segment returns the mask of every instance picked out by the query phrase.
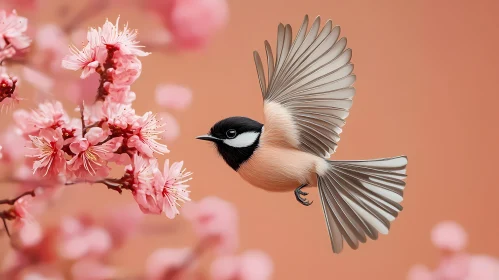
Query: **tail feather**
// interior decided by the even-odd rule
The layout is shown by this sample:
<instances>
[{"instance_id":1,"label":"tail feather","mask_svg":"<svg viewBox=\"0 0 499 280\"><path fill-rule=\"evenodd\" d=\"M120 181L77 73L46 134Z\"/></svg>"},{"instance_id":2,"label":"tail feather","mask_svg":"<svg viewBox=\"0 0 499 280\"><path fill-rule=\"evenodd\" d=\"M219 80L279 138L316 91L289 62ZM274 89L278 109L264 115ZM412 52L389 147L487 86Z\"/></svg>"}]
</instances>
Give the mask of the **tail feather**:
<instances>
[{"instance_id":1,"label":"tail feather","mask_svg":"<svg viewBox=\"0 0 499 280\"><path fill-rule=\"evenodd\" d=\"M339 253L343 250L343 240L353 249L358 249L359 243L365 243L367 240L366 236L375 241L378 237L378 233L387 234L390 228L390 224L398 215L403 208L399 203L402 202L405 185L407 157L401 156L399 157L359 161L329 161L330 166L326 174L318 177L318 189L334 253Z\"/></svg>"}]
</instances>

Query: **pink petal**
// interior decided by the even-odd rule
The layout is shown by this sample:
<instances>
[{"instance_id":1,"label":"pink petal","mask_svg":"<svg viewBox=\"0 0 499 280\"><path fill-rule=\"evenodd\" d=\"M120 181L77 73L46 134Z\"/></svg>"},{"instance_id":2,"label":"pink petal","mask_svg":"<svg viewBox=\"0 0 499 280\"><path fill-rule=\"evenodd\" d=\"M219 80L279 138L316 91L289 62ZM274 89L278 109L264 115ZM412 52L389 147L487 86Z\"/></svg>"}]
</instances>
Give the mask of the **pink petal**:
<instances>
[{"instance_id":1,"label":"pink petal","mask_svg":"<svg viewBox=\"0 0 499 280\"><path fill-rule=\"evenodd\" d=\"M102 128L98 127L93 127L89 129L85 135L85 137L88 141L90 144L94 145L106 139L108 135L104 131Z\"/></svg>"},{"instance_id":2,"label":"pink petal","mask_svg":"<svg viewBox=\"0 0 499 280\"><path fill-rule=\"evenodd\" d=\"M179 85L158 85L156 89L156 94L155 92L156 99L156 103L161 106L168 108L179 109L184 109L191 103L192 97L192 92L187 88L183 87Z\"/></svg>"},{"instance_id":3,"label":"pink petal","mask_svg":"<svg viewBox=\"0 0 499 280\"><path fill-rule=\"evenodd\" d=\"M448 222L443 222L434 227L432 231L431 236L432 241L435 246L442 250L448 250L454 252L462 251L467 243L467 235L464 229L458 223L451 221L446 221Z\"/></svg>"},{"instance_id":4,"label":"pink petal","mask_svg":"<svg viewBox=\"0 0 499 280\"><path fill-rule=\"evenodd\" d=\"M84 138L79 138L81 139L78 139L74 142L69 145L70 149L73 153L78 154L82 152L87 150L89 146L89 142L88 140Z\"/></svg>"}]
</instances>

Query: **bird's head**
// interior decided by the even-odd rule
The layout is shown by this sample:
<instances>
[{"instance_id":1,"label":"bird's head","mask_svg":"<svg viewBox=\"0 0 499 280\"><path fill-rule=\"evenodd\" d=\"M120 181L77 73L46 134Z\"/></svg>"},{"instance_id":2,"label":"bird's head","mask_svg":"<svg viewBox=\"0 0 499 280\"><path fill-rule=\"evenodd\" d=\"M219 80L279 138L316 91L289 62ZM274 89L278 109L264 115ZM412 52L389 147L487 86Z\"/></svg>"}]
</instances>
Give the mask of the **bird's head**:
<instances>
[{"instance_id":1,"label":"bird's head","mask_svg":"<svg viewBox=\"0 0 499 280\"><path fill-rule=\"evenodd\" d=\"M197 139L209 141L213 142L217 147L218 152L230 167L237 171L241 164L250 158L253 153L258 147L261 134L263 130L263 124L251 119L244 117L230 117L217 122L210 130L208 134L196 137Z\"/></svg>"}]
</instances>

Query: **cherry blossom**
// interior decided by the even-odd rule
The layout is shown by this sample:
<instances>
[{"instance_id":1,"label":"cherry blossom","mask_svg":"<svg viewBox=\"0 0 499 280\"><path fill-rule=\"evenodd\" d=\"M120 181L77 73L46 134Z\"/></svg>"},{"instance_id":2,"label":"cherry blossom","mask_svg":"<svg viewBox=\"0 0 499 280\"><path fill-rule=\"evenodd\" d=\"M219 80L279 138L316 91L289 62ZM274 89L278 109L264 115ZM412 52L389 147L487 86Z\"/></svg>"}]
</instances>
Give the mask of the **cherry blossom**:
<instances>
[{"instance_id":1,"label":"cherry blossom","mask_svg":"<svg viewBox=\"0 0 499 280\"><path fill-rule=\"evenodd\" d=\"M155 251L150 255L146 261L146 275L147 279L154 280L171 279L166 277L168 275L174 273L180 269L184 264L186 260L192 253L190 248L181 248L175 249L163 248ZM191 269L193 265L191 265L186 269Z\"/></svg>"},{"instance_id":2,"label":"cherry blossom","mask_svg":"<svg viewBox=\"0 0 499 280\"><path fill-rule=\"evenodd\" d=\"M168 1L152 0L148 0L148 7L160 16L163 23L171 34L173 43L182 48L189 49L195 49L203 47L208 43L209 39L227 23L228 19L228 5L227 0L174 0Z\"/></svg>"},{"instance_id":3,"label":"cherry blossom","mask_svg":"<svg viewBox=\"0 0 499 280\"><path fill-rule=\"evenodd\" d=\"M141 117L136 119L135 123L132 125L136 128L137 134L129 138L127 145L135 148L141 153L149 157L152 157L154 152L161 154L169 153L170 152L165 144L162 144L157 141L161 138L158 136L165 132L163 128L165 124L158 120L155 115L151 112L147 112Z\"/></svg>"},{"instance_id":4,"label":"cherry blossom","mask_svg":"<svg viewBox=\"0 0 499 280\"><path fill-rule=\"evenodd\" d=\"M183 216L192 223L194 230L201 239L211 238L216 240L216 251L221 254L234 252L238 246L238 233L237 226L238 218L236 209L233 205L217 197L207 197L197 202L191 202L184 207Z\"/></svg>"},{"instance_id":5,"label":"cherry blossom","mask_svg":"<svg viewBox=\"0 0 499 280\"><path fill-rule=\"evenodd\" d=\"M158 85L155 92L156 99L156 103L160 105L168 108L179 109L184 109L191 103L192 97L192 92L188 88L178 85L168 85Z\"/></svg>"},{"instance_id":6,"label":"cherry blossom","mask_svg":"<svg viewBox=\"0 0 499 280\"><path fill-rule=\"evenodd\" d=\"M264 280L271 279L273 269L273 265L272 261L268 255L260 251L252 250L254 251L247 251L239 256L222 256L218 258L212 263L211 270L212 278L218 280Z\"/></svg>"},{"instance_id":7,"label":"cherry blossom","mask_svg":"<svg viewBox=\"0 0 499 280\"><path fill-rule=\"evenodd\" d=\"M38 136L29 135L33 147L29 156L35 159L33 166L33 172L45 176L49 175L54 177L65 173L66 163L62 149L63 147L63 138L61 129L53 129L48 128L40 130L40 131Z\"/></svg>"},{"instance_id":8,"label":"cherry blossom","mask_svg":"<svg viewBox=\"0 0 499 280\"><path fill-rule=\"evenodd\" d=\"M54 129L60 127L65 124L69 122L69 117L63 107L61 102L57 101L53 102L47 101L49 102L40 103L37 109L31 111L31 112L21 109L14 112L13 115L14 119L17 124L19 129L26 135L30 135L35 134L41 130L50 128Z\"/></svg>"},{"instance_id":9,"label":"cherry blossom","mask_svg":"<svg viewBox=\"0 0 499 280\"><path fill-rule=\"evenodd\" d=\"M102 178L108 175L109 171L109 167L107 167L107 161L113 157L114 153L122 144L122 137L117 137L108 139L109 135L105 133L103 129L99 127L93 127L88 130L85 136L77 139L69 145L71 152L75 154L72 159L68 161L68 170L72 173L73 177L82 179L85 178L93 178L95 177Z\"/></svg>"},{"instance_id":10,"label":"cherry blossom","mask_svg":"<svg viewBox=\"0 0 499 280\"><path fill-rule=\"evenodd\" d=\"M442 279L467 280L481 279L486 280L499 279L499 259L489 256L473 255L463 250L467 244L467 235L463 227L457 223L452 221L446 221L440 223L434 227L431 233L432 242L441 252L440 262L434 270L422 265L415 265L409 270L408 277L409 280L438 280Z\"/></svg>"},{"instance_id":11,"label":"cherry blossom","mask_svg":"<svg viewBox=\"0 0 499 280\"><path fill-rule=\"evenodd\" d=\"M4 50L9 48L13 48L15 50L21 50L29 47L31 43L31 39L25 35L28 25L28 21L26 18L18 16L15 10L8 14L5 10L0 10L0 50ZM0 57L0 61L6 58L4 57ZM14 54L10 55L6 55L6 57L10 57Z\"/></svg>"}]
</instances>

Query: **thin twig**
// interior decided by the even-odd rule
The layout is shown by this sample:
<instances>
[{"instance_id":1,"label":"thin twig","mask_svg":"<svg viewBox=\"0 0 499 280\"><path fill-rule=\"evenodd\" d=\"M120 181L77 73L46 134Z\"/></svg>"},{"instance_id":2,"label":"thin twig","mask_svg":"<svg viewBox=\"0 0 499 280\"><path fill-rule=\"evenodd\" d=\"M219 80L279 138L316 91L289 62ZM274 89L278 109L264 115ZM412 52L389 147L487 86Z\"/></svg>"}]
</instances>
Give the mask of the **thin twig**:
<instances>
[{"instance_id":1,"label":"thin twig","mask_svg":"<svg viewBox=\"0 0 499 280\"><path fill-rule=\"evenodd\" d=\"M21 194L15 198L13 199L6 199L0 200L0 204L3 204L14 205L16 201L23 197L27 195L31 195L33 198L35 195L35 191L33 190L29 191L27 191Z\"/></svg>"},{"instance_id":2,"label":"thin twig","mask_svg":"<svg viewBox=\"0 0 499 280\"><path fill-rule=\"evenodd\" d=\"M79 106L81 119L82 129L82 136L85 136L86 132L86 130L84 118L84 107L83 100L82 102Z\"/></svg>"},{"instance_id":3,"label":"thin twig","mask_svg":"<svg viewBox=\"0 0 499 280\"><path fill-rule=\"evenodd\" d=\"M7 234L7 236L11 237L9 236L11 236L6 222L6 218L4 217L2 213L0 213L1 218L3 222L4 227Z\"/></svg>"}]
</instances>

